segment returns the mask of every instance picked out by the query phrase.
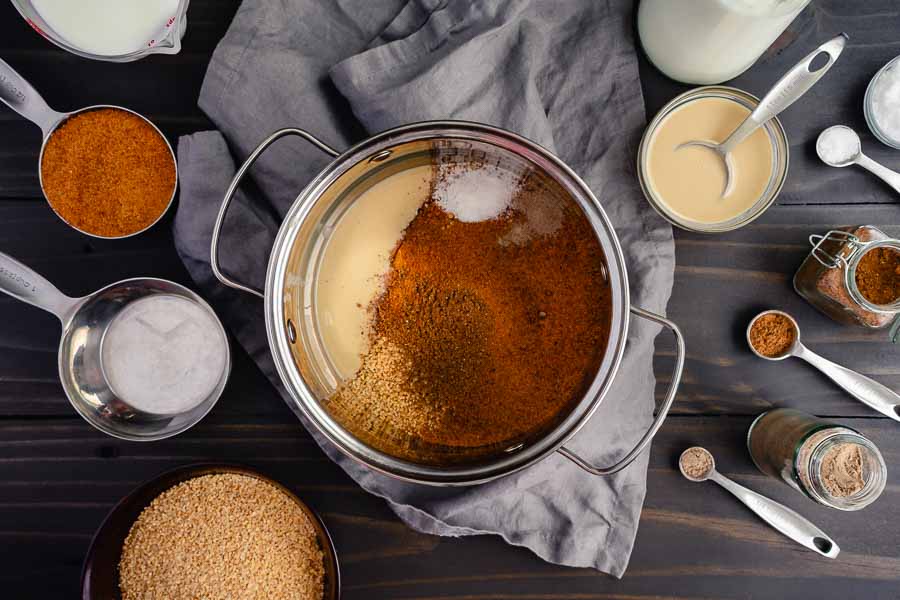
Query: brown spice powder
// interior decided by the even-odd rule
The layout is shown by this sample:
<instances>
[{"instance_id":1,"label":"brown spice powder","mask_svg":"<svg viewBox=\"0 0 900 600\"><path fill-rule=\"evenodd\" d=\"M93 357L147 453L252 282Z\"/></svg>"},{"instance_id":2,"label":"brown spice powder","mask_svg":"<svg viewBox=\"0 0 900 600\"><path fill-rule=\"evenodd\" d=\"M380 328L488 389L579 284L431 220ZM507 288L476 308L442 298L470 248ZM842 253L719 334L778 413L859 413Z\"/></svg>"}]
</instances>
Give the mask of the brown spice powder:
<instances>
[{"instance_id":1,"label":"brown spice powder","mask_svg":"<svg viewBox=\"0 0 900 600\"><path fill-rule=\"evenodd\" d=\"M460 222L429 199L407 228L392 257L384 293L373 303L372 342L359 373L330 399L328 406L333 415L358 437L384 451L416 461L439 462L501 450L553 425L563 409L579 398L604 354L610 326L610 290L606 281L603 253L587 220L570 199L533 183L524 185L509 210L498 218L479 222Z\"/></svg>"},{"instance_id":2,"label":"brown spice powder","mask_svg":"<svg viewBox=\"0 0 900 600\"><path fill-rule=\"evenodd\" d=\"M236 474L217 474L197 477L176 485L155 498L136 520L125 541L119 565L120 588L123 600L192 600L198 598L213 600L250 599L321 600L324 588L324 561L313 524L295 501L277 488L257 478Z\"/></svg>"},{"instance_id":3,"label":"brown spice powder","mask_svg":"<svg viewBox=\"0 0 900 600\"><path fill-rule=\"evenodd\" d=\"M894 303L900 296L900 252L888 247L879 247L866 252L861 258L856 268L855 275L855 280L858 290L864 298L876 305L888 305Z\"/></svg>"},{"instance_id":4,"label":"brown spice powder","mask_svg":"<svg viewBox=\"0 0 900 600\"><path fill-rule=\"evenodd\" d=\"M680 465L685 474L694 479L699 479L705 477L713 467L713 461L708 453L702 449L694 447L687 450L683 453L680 459Z\"/></svg>"},{"instance_id":5,"label":"brown spice powder","mask_svg":"<svg viewBox=\"0 0 900 600\"><path fill-rule=\"evenodd\" d=\"M775 313L771 313L758 318L753 324L750 331L750 341L754 349L764 356L772 358L780 357L790 350L796 338L796 331L791 321L783 315Z\"/></svg>"},{"instance_id":6,"label":"brown spice powder","mask_svg":"<svg viewBox=\"0 0 900 600\"><path fill-rule=\"evenodd\" d=\"M63 220L82 231L102 237L120 237L140 231L151 225L167 208L176 184L175 164L167 143L155 129L140 117L120 109L97 109L73 115L51 135L44 150L41 165L41 179L45 194L52 207Z\"/></svg>"},{"instance_id":7,"label":"brown spice powder","mask_svg":"<svg viewBox=\"0 0 900 600\"><path fill-rule=\"evenodd\" d=\"M847 497L858 493L864 489L866 482L863 476L863 457L859 445L850 443L840 443L828 449L823 458L820 466L822 482L828 493L834 497Z\"/></svg>"}]
</instances>

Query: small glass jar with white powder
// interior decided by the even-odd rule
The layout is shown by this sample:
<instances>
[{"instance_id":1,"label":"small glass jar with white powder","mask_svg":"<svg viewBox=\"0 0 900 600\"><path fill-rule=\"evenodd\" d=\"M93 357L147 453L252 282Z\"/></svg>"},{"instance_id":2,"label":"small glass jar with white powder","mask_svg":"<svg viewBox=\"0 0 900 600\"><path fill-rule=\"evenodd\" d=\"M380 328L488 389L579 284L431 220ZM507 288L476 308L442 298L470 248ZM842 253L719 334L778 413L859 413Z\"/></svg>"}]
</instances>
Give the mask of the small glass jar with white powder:
<instances>
[{"instance_id":1,"label":"small glass jar with white powder","mask_svg":"<svg viewBox=\"0 0 900 600\"><path fill-rule=\"evenodd\" d=\"M865 94L864 107L865 118L870 129L875 136L885 144L894 148L900 149L900 55L886 64L872 79Z\"/></svg>"}]
</instances>

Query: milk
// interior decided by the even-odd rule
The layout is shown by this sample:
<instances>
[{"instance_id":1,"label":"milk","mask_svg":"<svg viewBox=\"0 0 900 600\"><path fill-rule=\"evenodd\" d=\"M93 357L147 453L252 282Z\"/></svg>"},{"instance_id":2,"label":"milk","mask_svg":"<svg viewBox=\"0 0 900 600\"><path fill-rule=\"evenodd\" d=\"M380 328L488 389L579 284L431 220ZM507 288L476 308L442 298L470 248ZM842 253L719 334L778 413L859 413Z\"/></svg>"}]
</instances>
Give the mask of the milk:
<instances>
[{"instance_id":1,"label":"milk","mask_svg":"<svg viewBox=\"0 0 900 600\"><path fill-rule=\"evenodd\" d=\"M638 12L638 30L641 43L650 61L666 75L681 82L697 84L715 84L734 78L750 67L811 0L641 0Z\"/></svg>"},{"instance_id":2,"label":"milk","mask_svg":"<svg viewBox=\"0 0 900 600\"><path fill-rule=\"evenodd\" d=\"M106 56L122 55L146 48L161 37L167 24L174 16L179 0L32 0L33 6L51 29L68 44L88 53Z\"/></svg>"}]
</instances>

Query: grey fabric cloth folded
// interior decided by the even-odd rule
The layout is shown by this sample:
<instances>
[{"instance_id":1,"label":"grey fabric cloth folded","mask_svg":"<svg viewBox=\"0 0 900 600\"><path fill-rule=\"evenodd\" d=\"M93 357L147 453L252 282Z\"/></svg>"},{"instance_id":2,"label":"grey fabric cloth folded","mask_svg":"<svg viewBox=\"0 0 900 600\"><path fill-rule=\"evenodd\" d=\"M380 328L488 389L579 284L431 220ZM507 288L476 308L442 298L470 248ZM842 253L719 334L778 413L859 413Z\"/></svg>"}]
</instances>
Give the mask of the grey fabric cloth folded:
<instances>
[{"instance_id":1,"label":"grey fabric cloth folded","mask_svg":"<svg viewBox=\"0 0 900 600\"><path fill-rule=\"evenodd\" d=\"M181 194L175 229L177 248L192 276L240 342L287 400L269 354L260 301L224 287L213 278L209 264L209 245L214 218L235 168L267 134L286 125L305 128L339 149L385 128L425 119L466 119L500 126L527 136L555 152L588 182L612 220L626 256L633 304L663 313L672 287L674 252L671 229L643 200L634 171L635 148L645 120L632 31L630 0L399 0L322 2L318 0L245 0L211 62L198 103L220 130L182 137L178 148ZM342 455L305 422L322 449L366 490L386 499L401 519L418 531L453 536L495 533L553 563L597 568L618 577L624 573L633 545L646 488L647 451L623 472L604 478L589 475L557 454L525 470L479 487L433 488L400 482L369 470ZM225 267L243 281L262 288L269 252L279 221L303 187L330 159L300 141L286 140L273 146L251 171L252 183L239 195L225 227L222 244ZM567 445L597 464L608 464L625 454L651 423L654 406L653 342L659 328L633 319L623 362L610 392L595 415Z\"/></svg>"}]
</instances>

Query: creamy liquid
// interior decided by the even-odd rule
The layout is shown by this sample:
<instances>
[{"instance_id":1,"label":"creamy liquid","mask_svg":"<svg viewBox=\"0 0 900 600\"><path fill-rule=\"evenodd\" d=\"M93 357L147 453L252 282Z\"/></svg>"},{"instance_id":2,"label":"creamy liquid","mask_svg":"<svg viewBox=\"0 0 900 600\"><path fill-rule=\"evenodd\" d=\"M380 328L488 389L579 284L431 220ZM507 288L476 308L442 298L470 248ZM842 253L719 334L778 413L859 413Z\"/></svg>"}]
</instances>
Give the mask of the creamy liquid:
<instances>
[{"instance_id":1,"label":"creamy liquid","mask_svg":"<svg viewBox=\"0 0 900 600\"><path fill-rule=\"evenodd\" d=\"M126 54L148 47L152 40L158 40L169 20L175 16L178 0L32 0L33 6L53 31L71 45L89 53L106 56Z\"/></svg>"},{"instance_id":2,"label":"creamy liquid","mask_svg":"<svg viewBox=\"0 0 900 600\"><path fill-rule=\"evenodd\" d=\"M316 318L325 348L340 378L347 379L353 376L360 367L362 355L368 350L369 305L384 289L384 277L389 270L391 254L419 208L430 196L433 169L430 164L405 170L380 181L362 194L339 220L325 248L316 283Z\"/></svg>"},{"instance_id":3,"label":"creamy liquid","mask_svg":"<svg viewBox=\"0 0 900 600\"><path fill-rule=\"evenodd\" d=\"M705 84L718 83L735 77L751 66L788 26L809 2L809 0L641 0L638 7L638 28L641 44L652 63L669 77L687 83Z\"/></svg>"},{"instance_id":4,"label":"creamy liquid","mask_svg":"<svg viewBox=\"0 0 900 600\"><path fill-rule=\"evenodd\" d=\"M732 151L734 181L729 196L721 197L726 181L726 168L723 158L713 150L701 147L676 148L682 143L694 140L721 142L749 115L750 110L735 101L722 98L699 98L683 105L672 112L659 124L649 143L646 175L657 198L672 212L684 219L705 224L721 223L736 217L751 208L764 194L773 173L773 150L771 141L764 128L758 129Z\"/></svg>"}]
</instances>

